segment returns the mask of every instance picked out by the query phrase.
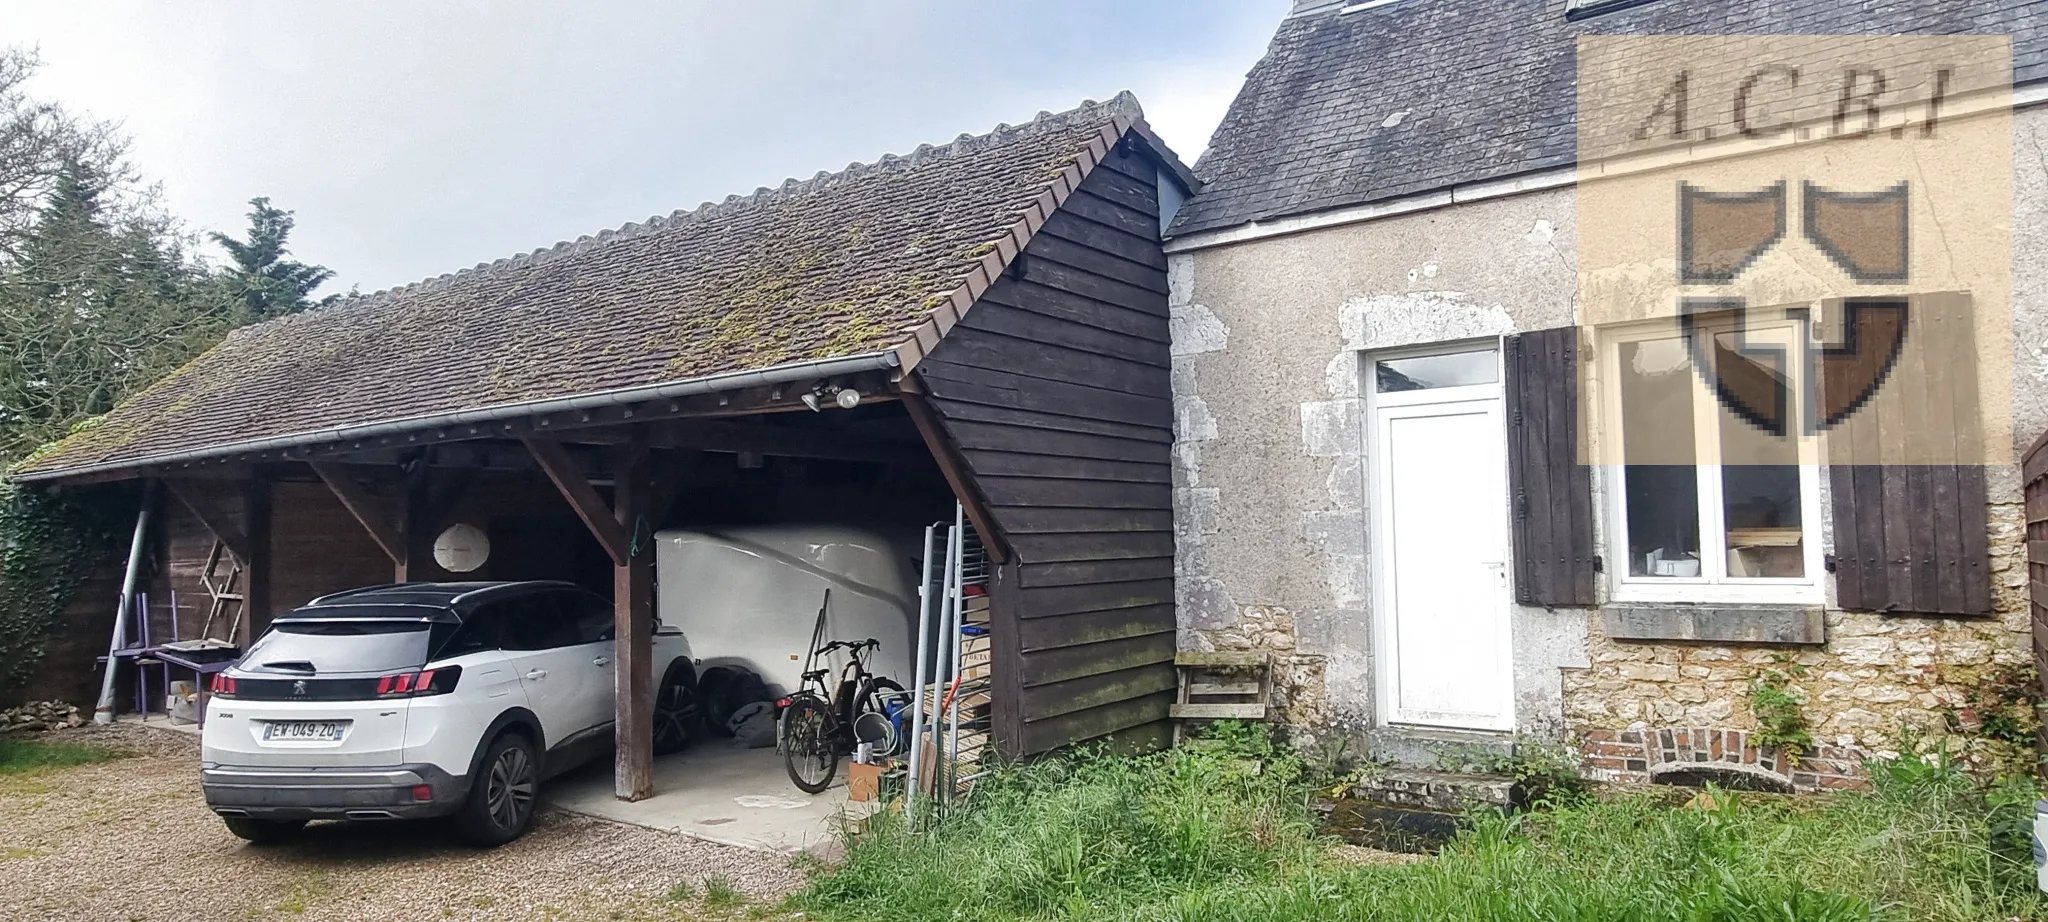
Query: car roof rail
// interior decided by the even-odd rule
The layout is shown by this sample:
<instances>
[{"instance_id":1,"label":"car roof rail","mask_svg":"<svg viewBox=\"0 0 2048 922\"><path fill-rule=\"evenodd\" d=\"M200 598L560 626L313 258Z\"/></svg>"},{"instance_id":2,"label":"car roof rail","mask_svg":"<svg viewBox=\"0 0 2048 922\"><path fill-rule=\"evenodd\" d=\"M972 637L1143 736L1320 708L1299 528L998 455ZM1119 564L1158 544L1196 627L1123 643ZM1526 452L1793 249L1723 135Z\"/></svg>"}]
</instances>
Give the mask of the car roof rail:
<instances>
[{"instance_id":1,"label":"car roof rail","mask_svg":"<svg viewBox=\"0 0 2048 922\"><path fill-rule=\"evenodd\" d=\"M451 598L448 604L454 606L479 603L501 595L517 596L541 589L579 588L576 583L560 580L530 580L505 582L467 591Z\"/></svg>"},{"instance_id":2,"label":"car roof rail","mask_svg":"<svg viewBox=\"0 0 2048 922\"><path fill-rule=\"evenodd\" d=\"M302 607L326 604L334 601L368 593L406 587L426 585L425 581L409 581L352 588L320 596L306 603Z\"/></svg>"}]
</instances>

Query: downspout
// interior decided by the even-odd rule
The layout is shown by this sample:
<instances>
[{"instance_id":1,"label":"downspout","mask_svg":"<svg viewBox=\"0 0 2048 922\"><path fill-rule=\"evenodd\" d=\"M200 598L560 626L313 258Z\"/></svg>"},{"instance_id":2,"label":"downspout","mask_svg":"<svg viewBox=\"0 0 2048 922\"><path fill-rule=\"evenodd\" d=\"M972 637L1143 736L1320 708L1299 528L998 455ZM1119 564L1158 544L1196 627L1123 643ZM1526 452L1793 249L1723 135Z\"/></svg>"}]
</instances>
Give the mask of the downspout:
<instances>
[{"instance_id":1,"label":"downspout","mask_svg":"<svg viewBox=\"0 0 2048 922\"><path fill-rule=\"evenodd\" d=\"M112 724L113 716L118 651L127 632L128 613L136 594L152 511L156 481L152 479L146 482L135 526L110 640L106 669L99 698L95 707L93 719L96 724Z\"/></svg>"}]
</instances>

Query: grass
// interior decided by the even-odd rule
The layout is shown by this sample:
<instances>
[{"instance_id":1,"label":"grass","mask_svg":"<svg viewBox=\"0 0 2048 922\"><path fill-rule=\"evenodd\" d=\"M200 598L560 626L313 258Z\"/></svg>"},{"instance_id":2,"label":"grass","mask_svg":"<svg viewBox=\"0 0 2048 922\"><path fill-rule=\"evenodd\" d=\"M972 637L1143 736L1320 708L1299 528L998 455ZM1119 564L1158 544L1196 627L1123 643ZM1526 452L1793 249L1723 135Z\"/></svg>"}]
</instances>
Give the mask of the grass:
<instances>
[{"instance_id":1,"label":"grass","mask_svg":"<svg viewBox=\"0 0 2048 922\"><path fill-rule=\"evenodd\" d=\"M26 775L51 770L105 762L124 757L128 754L105 746L70 741L31 739L10 735L0 737L0 775Z\"/></svg>"},{"instance_id":2,"label":"grass","mask_svg":"<svg viewBox=\"0 0 2048 922\"><path fill-rule=\"evenodd\" d=\"M745 903L746 899L727 878L715 875L703 879L703 903L708 907L716 909L727 909L739 906Z\"/></svg>"},{"instance_id":3,"label":"grass","mask_svg":"<svg viewBox=\"0 0 2048 922\"><path fill-rule=\"evenodd\" d=\"M1056 759L1005 772L977 791L973 806L920 834L885 816L849 845L846 861L817 875L795 905L824 920L1184 920L1190 922L1321 920L1623 920L1647 922L1764 922L2048 920L2048 903L2035 893L2026 835L2034 796L2032 784L1982 785L1945 760L1896 762L1876 769L1876 792L1801 799L1716 792L1684 808L1657 797L1569 798L1524 815L1474 814L1465 832L1433 860L1408 865L1363 867L1342 864L1317 832L1309 800L1313 779L1290 757L1239 745L1214 752L1183 750L1150 756Z\"/></svg>"}]
</instances>

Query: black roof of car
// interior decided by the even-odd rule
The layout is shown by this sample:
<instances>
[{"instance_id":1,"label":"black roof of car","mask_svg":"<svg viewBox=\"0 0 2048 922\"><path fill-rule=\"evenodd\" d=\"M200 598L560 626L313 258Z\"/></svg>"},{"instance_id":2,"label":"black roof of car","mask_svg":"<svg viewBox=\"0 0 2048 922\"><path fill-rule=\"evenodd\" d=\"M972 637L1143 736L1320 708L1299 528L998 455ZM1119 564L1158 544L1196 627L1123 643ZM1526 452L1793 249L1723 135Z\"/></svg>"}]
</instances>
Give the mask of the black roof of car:
<instances>
[{"instance_id":1,"label":"black roof of car","mask_svg":"<svg viewBox=\"0 0 2048 922\"><path fill-rule=\"evenodd\" d=\"M469 582L409 582L357 588L322 596L296 609L278 616L276 620L302 620L346 618L434 619L452 614L460 618L480 603L547 590L582 590L574 584L564 581L473 581Z\"/></svg>"}]
</instances>

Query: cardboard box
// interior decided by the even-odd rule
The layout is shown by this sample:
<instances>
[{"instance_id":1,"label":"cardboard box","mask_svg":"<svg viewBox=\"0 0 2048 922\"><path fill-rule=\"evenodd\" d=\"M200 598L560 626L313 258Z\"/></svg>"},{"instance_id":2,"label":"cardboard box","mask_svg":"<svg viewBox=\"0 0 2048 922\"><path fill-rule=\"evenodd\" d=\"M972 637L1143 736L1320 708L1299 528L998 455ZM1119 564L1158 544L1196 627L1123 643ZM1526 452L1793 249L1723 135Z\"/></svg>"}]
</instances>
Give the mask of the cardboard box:
<instances>
[{"instance_id":1,"label":"cardboard box","mask_svg":"<svg viewBox=\"0 0 2048 922\"><path fill-rule=\"evenodd\" d=\"M877 764L866 764L851 761L848 766L847 778L850 800L857 802L873 802L880 798L880 780L885 771L885 766Z\"/></svg>"}]
</instances>

